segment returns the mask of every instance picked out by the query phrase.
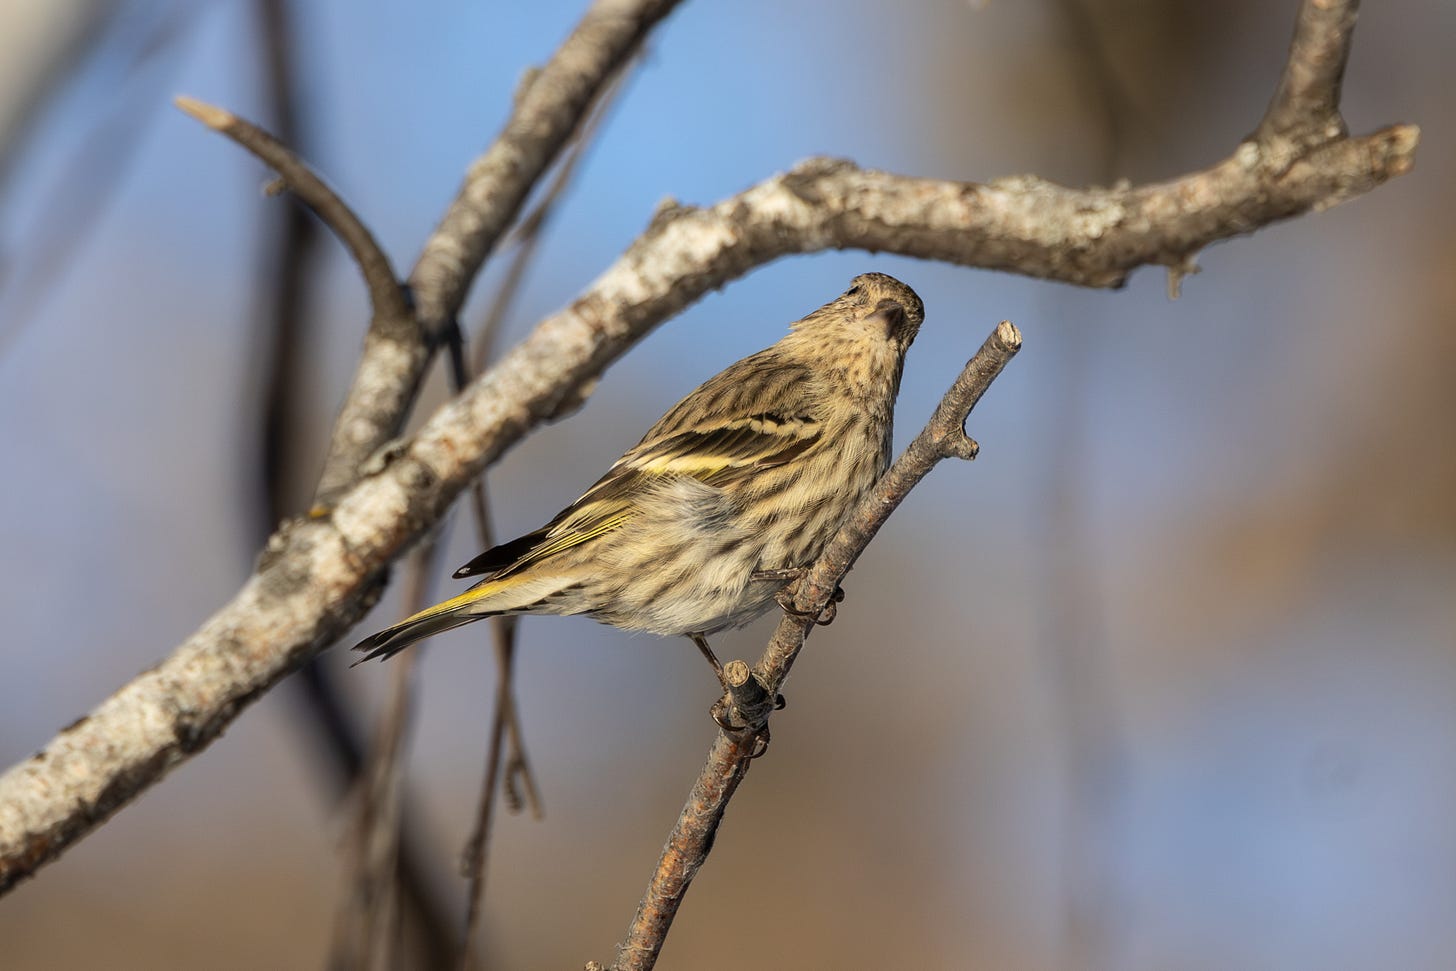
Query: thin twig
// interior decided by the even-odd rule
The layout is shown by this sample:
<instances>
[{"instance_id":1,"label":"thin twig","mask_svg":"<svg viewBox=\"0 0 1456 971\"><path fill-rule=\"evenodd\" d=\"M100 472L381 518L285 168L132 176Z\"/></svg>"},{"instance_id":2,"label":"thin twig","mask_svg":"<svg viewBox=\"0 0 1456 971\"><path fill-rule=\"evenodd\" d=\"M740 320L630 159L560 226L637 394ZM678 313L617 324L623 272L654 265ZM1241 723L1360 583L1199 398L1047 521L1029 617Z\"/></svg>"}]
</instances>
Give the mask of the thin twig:
<instances>
[{"instance_id":1,"label":"thin twig","mask_svg":"<svg viewBox=\"0 0 1456 971\"><path fill-rule=\"evenodd\" d=\"M476 825L467 842L461 865L469 880L465 956L478 920L488 854L487 847L492 823L504 742L509 745L503 786L513 807L524 803L538 820L544 813L538 784L527 760L513 685L516 618L504 616L491 619L492 640L497 666L497 692ZM506 318L538 248L545 226L569 183L604 113L599 108L589 117L541 201L513 231L518 245L474 342L469 374L483 371L492 357ZM472 482L471 499L478 540L482 549L496 545L489 514L488 488L483 474ZM620 89L620 81L607 88L604 103Z\"/></svg>"},{"instance_id":2,"label":"thin twig","mask_svg":"<svg viewBox=\"0 0 1456 971\"><path fill-rule=\"evenodd\" d=\"M288 147L260 127L226 110L186 96L174 98L176 106L212 129L229 137L276 171L290 190L321 219L348 249L364 278L376 319L413 320L410 308L387 257L372 234L348 205Z\"/></svg>"},{"instance_id":3,"label":"thin twig","mask_svg":"<svg viewBox=\"0 0 1456 971\"><path fill-rule=\"evenodd\" d=\"M474 825L461 857L461 871L467 882L466 897L466 914L460 950L459 970L466 971L474 953L474 939L481 915L496 797L501 788L500 778L505 737L511 730L519 731L518 711L513 688L514 676L516 617L499 617L491 621L497 668L495 711L488 738L486 764L479 795ZM527 780L527 792L532 800L533 814L541 813L539 794L518 736L511 759L507 761L507 773L518 772ZM514 767L517 758L521 769Z\"/></svg>"},{"instance_id":4,"label":"thin twig","mask_svg":"<svg viewBox=\"0 0 1456 971\"><path fill-rule=\"evenodd\" d=\"M461 971L468 965L481 912L497 796L503 791L513 812L524 803L538 820L544 813L538 785L526 754L514 687L516 617L500 616L490 620L497 669L496 698L475 824L462 855L461 866L467 880L467 911L461 955ZM481 373L491 358L508 313L538 249L545 228L599 129L625 86L625 80L640 58L632 59L612 78L581 127L541 200L513 231L518 246L476 337L470 373ZM484 473L473 481L471 499L482 549L496 545L488 510L487 488ZM454 366L464 375L463 362ZM458 343L451 351L458 354Z\"/></svg>"},{"instance_id":5,"label":"thin twig","mask_svg":"<svg viewBox=\"0 0 1456 971\"><path fill-rule=\"evenodd\" d=\"M983 185L890 175L817 159L706 210L670 206L572 305L543 321L527 339L429 420L412 440L387 450L373 446L369 474L349 476L326 517L290 522L271 538L255 572L235 596L157 666L133 679L29 758L0 777L0 893L54 858L219 735L243 709L305 660L335 641L372 606L382 568L435 522L472 478L656 325L712 290L782 255L854 247L1010 270L1092 286L1118 286L1137 265L1175 265L1215 241L1349 199L1410 170L1420 135L1416 126L1396 124L1373 134L1314 144L1291 165L1271 166L1257 142L1244 142L1230 159L1172 181L1136 187L1074 191L1027 176ZM377 427L365 419L360 441L372 441ZM413 394L391 388L402 401Z\"/></svg>"},{"instance_id":6,"label":"thin twig","mask_svg":"<svg viewBox=\"0 0 1456 971\"><path fill-rule=\"evenodd\" d=\"M401 844L403 805L403 747L411 720L415 675L419 653L415 652L392 673L389 696L370 752L354 793L356 805L344 848L343 891L337 908L328 966L336 971L381 971L401 965L395 956L399 911L399 855ZM405 597L406 615L428 604L429 577L436 571L438 543L431 541L410 557Z\"/></svg>"},{"instance_id":7,"label":"thin twig","mask_svg":"<svg viewBox=\"0 0 1456 971\"><path fill-rule=\"evenodd\" d=\"M785 613L752 673L766 698L774 699L785 681L809 631L862 551L913 487L943 458L974 458L978 446L964 432L964 424L973 406L1020 348L1022 338L1012 323L1003 321L971 359L941 401L929 422L861 503L795 590L795 606L804 616ZM720 731L668 841L618 953L615 971L648 971L653 967L690 883L707 858L724 811L755 756L758 739L766 740L770 705L766 705L738 732ZM735 707L732 714L745 714Z\"/></svg>"},{"instance_id":8,"label":"thin twig","mask_svg":"<svg viewBox=\"0 0 1456 971\"><path fill-rule=\"evenodd\" d=\"M501 790L502 756L509 738L509 756L506 760L506 785L515 794L514 779L521 779L534 818L541 819L544 813L539 790L525 750L514 686L517 618L502 615L489 620L497 674L493 716L486 746L486 763L478 798L474 824L461 857L460 866L466 881L466 912L459 953L458 969L466 971L473 959L473 942L481 914L489 844L497 795ZM485 547L492 545L488 520L488 499L483 482L478 477L473 495ZM519 807L518 797L512 804Z\"/></svg>"},{"instance_id":9,"label":"thin twig","mask_svg":"<svg viewBox=\"0 0 1456 971\"><path fill-rule=\"evenodd\" d=\"M481 789L475 825L468 839L462 861L462 871L467 880L466 915L458 954L457 969L466 971L474 965L473 936L479 919L490 826L499 780L503 739L509 735L511 742L511 758L508 771L524 780L534 816L539 819L542 813L539 791L525 749L514 692L514 663L517 622L516 617L500 616L489 621L497 667L497 678L494 712L487 742L487 763ZM472 484L472 509L478 539L484 549L495 545L483 472ZM455 328L456 338L449 347L452 379L457 393L468 383L470 373L462 342L458 339L459 329ZM496 327L490 326L478 335L478 345L486 348L482 355L486 360L498 334ZM503 314L495 317L497 327Z\"/></svg>"},{"instance_id":10,"label":"thin twig","mask_svg":"<svg viewBox=\"0 0 1456 971\"><path fill-rule=\"evenodd\" d=\"M392 677L391 694L359 793L360 806L352 848L348 898L342 906L336 926L331 967L339 969L367 968L382 971L395 966L396 860L401 847L403 804L403 744L412 716L413 687L419 652L409 652L409 658ZM422 609L429 604L429 578L437 573L444 530L437 530L410 561L410 571L405 590L405 617ZM468 369L458 328L453 328L448 359L451 389L458 394L468 382ZM479 532L489 536L488 512L482 490L476 489L482 503L474 509ZM466 971L473 965L468 946L459 951L459 969ZM441 952L431 956L430 967L443 967L448 961Z\"/></svg>"},{"instance_id":11,"label":"thin twig","mask_svg":"<svg viewBox=\"0 0 1456 971\"><path fill-rule=\"evenodd\" d=\"M564 155L550 183L536 205L513 229L511 233L516 249L488 310L477 332L470 361L471 373L480 374L491 358L508 313L513 306L528 269L533 262L545 229L574 178L580 163L625 86L625 80L641 58L636 56L611 77L581 125L569 149Z\"/></svg>"}]
</instances>

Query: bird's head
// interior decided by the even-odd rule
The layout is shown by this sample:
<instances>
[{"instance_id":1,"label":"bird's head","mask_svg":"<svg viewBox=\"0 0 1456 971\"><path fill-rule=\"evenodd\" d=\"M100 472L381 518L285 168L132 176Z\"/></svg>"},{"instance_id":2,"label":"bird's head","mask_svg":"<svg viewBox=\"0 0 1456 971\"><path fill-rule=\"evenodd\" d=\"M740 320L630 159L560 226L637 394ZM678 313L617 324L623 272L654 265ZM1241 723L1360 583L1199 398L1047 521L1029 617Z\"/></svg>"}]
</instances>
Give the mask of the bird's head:
<instances>
[{"instance_id":1,"label":"bird's head","mask_svg":"<svg viewBox=\"0 0 1456 971\"><path fill-rule=\"evenodd\" d=\"M924 308L921 300L911 287L884 273L866 273L855 277L844 293L795 324L795 330L817 330L827 337L888 342L902 356L913 341L924 318Z\"/></svg>"}]
</instances>

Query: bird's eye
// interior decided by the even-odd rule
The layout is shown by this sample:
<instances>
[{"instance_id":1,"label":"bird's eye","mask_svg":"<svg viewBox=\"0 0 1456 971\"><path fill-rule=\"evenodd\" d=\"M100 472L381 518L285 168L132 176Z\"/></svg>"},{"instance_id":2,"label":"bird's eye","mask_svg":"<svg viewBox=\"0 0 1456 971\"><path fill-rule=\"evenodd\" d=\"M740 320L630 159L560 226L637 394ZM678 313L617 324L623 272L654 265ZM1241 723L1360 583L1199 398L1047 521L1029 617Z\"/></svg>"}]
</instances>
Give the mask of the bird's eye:
<instances>
[{"instance_id":1,"label":"bird's eye","mask_svg":"<svg viewBox=\"0 0 1456 971\"><path fill-rule=\"evenodd\" d=\"M859 294L862 290L861 286L856 285L847 290L845 296L853 296Z\"/></svg>"}]
</instances>

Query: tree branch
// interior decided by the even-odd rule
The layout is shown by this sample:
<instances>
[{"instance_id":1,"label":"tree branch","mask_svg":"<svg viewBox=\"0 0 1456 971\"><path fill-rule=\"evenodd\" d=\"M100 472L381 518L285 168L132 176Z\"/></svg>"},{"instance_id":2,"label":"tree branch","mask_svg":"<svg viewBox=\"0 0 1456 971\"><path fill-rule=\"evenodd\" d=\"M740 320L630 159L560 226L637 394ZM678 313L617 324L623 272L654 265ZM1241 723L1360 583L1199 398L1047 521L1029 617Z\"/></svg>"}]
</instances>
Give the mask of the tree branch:
<instances>
[{"instance_id":1,"label":"tree branch","mask_svg":"<svg viewBox=\"0 0 1456 971\"><path fill-rule=\"evenodd\" d=\"M353 382L336 424L318 489L318 511L322 513L357 476L367 458L399 434L437 342L451 329L470 285L488 255L516 217L531 190L559 154L611 78L634 54L650 30L679 4L680 0L595 0L577 27L520 93L509 121L489 149L472 164L461 188L423 250L408 281L417 309L407 328L372 327Z\"/></svg>"},{"instance_id":2,"label":"tree branch","mask_svg":"<svg viewBox=\"0 0 1456 971\"><path fill-rule=\"evenodd\" d=\"M553 416L580 388L648 331L704 294L779 256L835 248L863 248L1017 272L1091 286L1117 286L1138 265L1155 264L1183 271L1199 248L1359 194L1409 170L1419 134L1415 126L1395 126L1361 138L1332 137L1298 152L1291 164L1274 164L1258 138L1244 142L1230 159L1176 180L1140 187L1073 191L1026 175L983 185L947 182L862 170L846 162L811 161L706 210L667 206L637 241L570 306L542 322L528 338L429 420L411 442L378 452L362 478L342 490L326 514L279 529L243 590L157 667L139 676L49 743L43 752L0 776L0 892L54 857L219 734L240 710L308 657L334 641L367 611L381 569L439 517L469 480L530 429ZM408 401L413 390L385 382L376 389L395 402ZM358 440L374 442L383 426L365 415ZM395 376L412 384L418 376L405 368Z\"/></svg>"},{"instance_id":3,"label":"tree branch","mask_svg":"<svg viewBox=\"0 0 1456 971\"><path fill-rule=\"evenodd\" d=\"M402 936L398 922L401 902L418 906L420 901L409 899L423 888L413 887L404 868L407 845L404 751L414 709L415 677L421 653L412 652L393 668L388 698L374 731L367 757L354 781L348 831L343 842L343 890L337 902L328 968L344 971L371 971L410 964L403 951L396 953ZM428 605L432 577L437 575L442 546L438 532L411 554L403 598L403 617ZM429 911L419 928L427 937L417 958L428 968L446 967L453 955L450 925Z\"/></svg>"},{"instance_id":4,"label":"tree branch","mask_svg":"<svg viewBox=\"0 0 1456 971\"><path fill-rule=\"evenodd\" d=\"M1305 133L1316 139L1342 136L1347 132L1339 112L1342 79L1348 61L1359 4L1358 0L1323 0L1302 3L1298 14L1290 52L1279 84L1256 134L1261 141L1268 141L1276 137Z\"/></svg>"}]
</instances>

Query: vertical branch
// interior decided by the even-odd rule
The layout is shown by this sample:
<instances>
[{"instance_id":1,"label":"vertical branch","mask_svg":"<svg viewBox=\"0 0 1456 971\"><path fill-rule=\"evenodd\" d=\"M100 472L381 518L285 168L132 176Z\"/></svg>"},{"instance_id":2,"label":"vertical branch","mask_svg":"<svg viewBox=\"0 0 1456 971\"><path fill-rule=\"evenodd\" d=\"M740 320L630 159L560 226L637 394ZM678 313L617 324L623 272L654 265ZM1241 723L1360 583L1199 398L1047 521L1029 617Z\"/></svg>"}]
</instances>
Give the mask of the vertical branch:
<instances>
[{"instance_id":1,"label":"vertical branch","mask_svg":"<svg viewBox=\"0 0 1456 971\"><path fill-rule=\"evenodd\" d=\"M77 38L79 56L106 58L120 56L127 63L118 67L110 103L81 136L71 153L54 166L53 176L39 189L46 199L38 210L42 215L18 231L25 244L12 247L0 239L0 358L6 354L47 301L64 288L55 285L73 265L75 252L91 238L92 230L130 173L131 163L144 141L160 95L175 73L196 5L176 5L175 9L125 12L145 25L140 37L122 45L109 42L120 11L99 11L85 28L92 36ZM11 192L7 177L8 154L21 143L0 139L0 205ZM26 133L11 131L23 140Z\"/></svg>"},{"instance_id":2,"label":"vertical branch","mask_svg":"<svg viewBox=\"0 0 1456 971\"><path fill-rule=\"evenodd\" d=\"M1352 44L1359 0L1306 0L1300 5L1289 53L1279 83L1256 133L1259 141L1270 141L1279 136L1307 134L1322 140L1343 136L1346 131L1339 109L1343 77Z\"/></svg>"},{"instance_id":3,"label":"vertical branch","mask_svg":"<svg viewBox=\"0 0 1456 971\"><path fill-rule=\"evenodd\" d=\"M412 717L415 675L420 652L411 652L392 673L389 697L370 751L366 769L359 774L354 791L356 808L346 845L342 895L336 916L329 966L336 971L388 971L405 963L434 968L447 966L451 949L448 921L441 914L431 923L414 920L420 951L413 962L403 962L395 953L401 937L400 917L410 915L413 890L405 865L408 846L404 838L414 830L407 825L403 752ZM404 596L404 616L423 608L430 601L430 577L438 573L439 532L411 556ZM401 898L408 909L401 913Z\"/></svg>"},{"instance_id":4,"label":"vertical branch","mask_svg":"<svg viewBox=\"0 0 1456 971\"><path fill-rule=\"evenodd\" d=\"M299 466L296 438L290 433L301 425L302 349L308 342L308 319L304 311L309 294L309 273L318 243L317 225L300 205L287 205L265 212L272 228L262 241L263 282L258 290L260 307L255 317L260 333L259 383L263 397L259 471L261 475L258 532L260 541L265 539L285 516L295 512L299 505L298 497L289 494L290 479ZM265 70L261 72L267 109L281 141L294 146L302 145L292 32L284 0L257 0L255 5L263 47Z\"/></svg>"},{"instance_id":5,"label":"vertical branch","mask_svg":"<svg viewBox=\"0 0 1456 971\"><path fill-rule=\"evenodd\" d=\"M507 734L514 738L508 762L506 788L512 785L510 777L513 772L522 776L535 817L539 819L542 814L539 792L524 752L513 684L517 623L515 617L497 617L490 620L494 652L497 664L497 682L494 702L495 708L487 743L486 766L481 785L475 823L461 857L461 871L467 882L465 919L460 950L459 971L467 971L473 958L475 936L481 916L489 854L489 843L498 795L502 788L501 767Z\"/></svg>"},{"instance_id":6,"label":"vertical branch","mask_svg":"<svg viewBox=\"0 0 1456 971\"><path fill-rule=\"evenodd\" d=\"M514 692L514 665L517 618L501 615L488 620L497 666L497 683L493 718L487 744L487 765L481 789L477 821L468 839L462 862L462 871L467 880L467 904L457 966L460 971L466 971L474 965L473 938L480 914L490 828L499 782L503 742L508 735L511 741L507 786L513 785L515 775L523 778L534 816L539 819L542 815L539 791L526 755ZM472 509L478 540L484 549L495 545L484 472L472 482ZM493 311L478 338L478 357L488 361L505 313L502 305L510 301L514 291L508 288L499 292ZM467 385L471 371L457 326L450 347L451 374L457 391Z\"/></svg>"}]
</instances>

